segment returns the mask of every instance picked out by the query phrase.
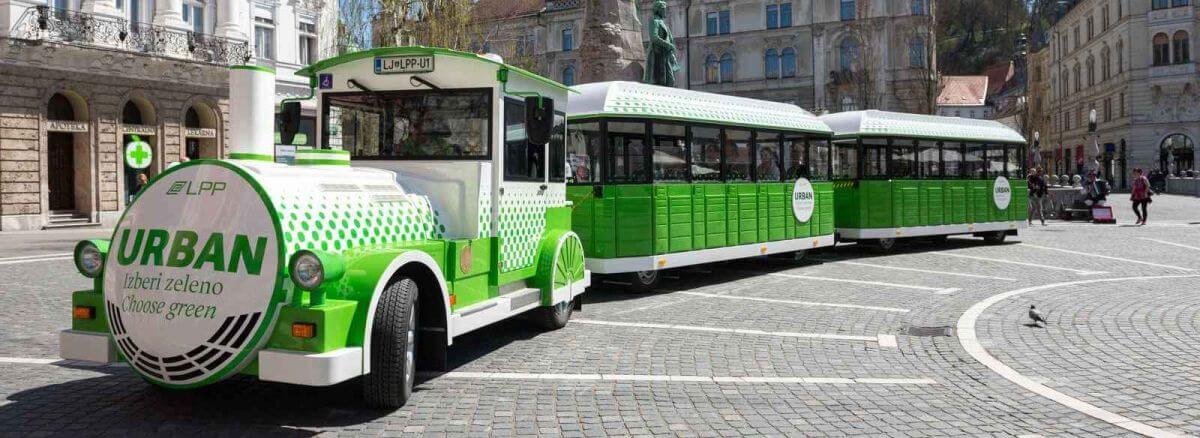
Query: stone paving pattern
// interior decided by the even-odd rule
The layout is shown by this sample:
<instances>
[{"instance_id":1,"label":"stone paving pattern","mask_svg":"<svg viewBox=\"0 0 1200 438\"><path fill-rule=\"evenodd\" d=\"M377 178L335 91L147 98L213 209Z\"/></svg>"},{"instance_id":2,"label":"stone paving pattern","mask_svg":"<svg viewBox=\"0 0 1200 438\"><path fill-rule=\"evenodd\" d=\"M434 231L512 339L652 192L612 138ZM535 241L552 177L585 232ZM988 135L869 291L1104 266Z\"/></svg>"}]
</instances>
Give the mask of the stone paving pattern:
<instances>
[{"instance_id":1,"label":"stone paving pattern","mask_svg":"<svg viewBox=\"0 0 1200 438\"><path fill-rule=\"evenodd\" d=\"M261 435L595 436L612 435L739 436L779 435L802 436L1004 436L1027 435L1126 436L1130 433L1036 395L998 376L966 353L955 336L910 335L911 329L953 327L967 307L990 296L1026 287L1095 278L1200 274L1200 251L1164 245L1147 238L1200 247L1200 198L1156 197L1150 226L1063 224L1032 228L1003 246L988 246L976 239L955 238L944 244L915 243L892 255L844 244L803 263L763 258L677 271L660 292L647 295L627 294L618 285L601 285L588 292L580 319L863 336L897 335L896 349L867 341L801 338L573 323L563 330L542 333L521 320L504 322L456 340L451 359L454 371L527 373L876 378L931 378L932 385L769 383L716 383L433 378L422 381L408 407L392 412L361 409L355 382L327 388L296 387L241 378L189 393L151 388L125 368L0 363L0 436ZM1200 435L1200 341L1200 277L1067 286L1020 295L991 306L976 324L980 339L993 356L1023 374L1084 401L1169 431ZM0 265L0 357L56 358L58 330L69 325L69 291L91 286L65 261ZM902 308L910 312L810 306L698 296L682 292ZM958 289L952 293L764 275L774 273ZM71 249L1 234L0 259L23 254L11 248L26 245L47 253ZM1085 275L1065 271L945 256L942 252L1106 273ZM836 261L1002 277L1010 280L959 277L840 263ZM1168 266L1150 266L1035 248L1017 242L1144 261ZM1024 326L1029 302L1046 311L1051 322L1045 329ZM1118 218L1128 223L1131 216L1118 201Z\"/></svg>"}]
</instances>

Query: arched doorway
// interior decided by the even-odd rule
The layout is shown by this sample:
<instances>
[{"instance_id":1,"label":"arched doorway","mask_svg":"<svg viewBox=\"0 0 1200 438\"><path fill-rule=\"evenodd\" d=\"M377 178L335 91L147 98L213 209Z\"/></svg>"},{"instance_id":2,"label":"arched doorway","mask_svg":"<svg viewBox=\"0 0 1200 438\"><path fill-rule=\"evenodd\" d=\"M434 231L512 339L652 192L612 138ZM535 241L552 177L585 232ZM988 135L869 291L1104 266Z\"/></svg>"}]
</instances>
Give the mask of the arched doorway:
<instances>
[{"instance_id":1,"label":"arched doorway","mask_svg":"<svg viewBox=\"0 0 1200 438\"><path fill-rule=\"evenodd\" d=\"M183 154L189 159L212 159L219 158L219 153L217 139L218 129L218 120L215 110L210 106L204 103L197 102L186 108L184 114L184 149Z\"/></svg>"},{"instance_id":2,"label":"arched doorway","mask_svg":"<svg viewBox=\"0 0 1200 438\"><path fill-rule=\"evenodd\" d=\"M161 154L156 146L158 133L156 112L153 106L143 98L135 97L128 100L123 106L121 112L121 142L120 146L122 162L125 202L129 203L147 181L158 173L161 166ZM126 146L138 139L152 146L147 162L131 163L124 153Z\"/></svg>"},{"instance_id":3,"label":"arched doorway","mask_svg":"<svg viewBox=\"0 0 1200 438\"><path fill-rule=\"evenodd\" d=\"M74 92L63 91L53 94L49 99L46 106L47 200L50 220L78 220L81 212L90 212L93 208L91 196L92 180L92 163L89 137L88 110L85 100Z\"/></svg>"},{"instance_id":4,"label":"arched doorway","mask_svg":"<svg viewBox=\"0 0 1200 438\"><path fill-rule=\"evenodd\" d=\"M1173 134L1165 137L1160 146L1160 171L1174 175L1178 175L1186 171L1195 169L1195 145L1191 138L1183 134Z\"/></svg>"}]
</instances>

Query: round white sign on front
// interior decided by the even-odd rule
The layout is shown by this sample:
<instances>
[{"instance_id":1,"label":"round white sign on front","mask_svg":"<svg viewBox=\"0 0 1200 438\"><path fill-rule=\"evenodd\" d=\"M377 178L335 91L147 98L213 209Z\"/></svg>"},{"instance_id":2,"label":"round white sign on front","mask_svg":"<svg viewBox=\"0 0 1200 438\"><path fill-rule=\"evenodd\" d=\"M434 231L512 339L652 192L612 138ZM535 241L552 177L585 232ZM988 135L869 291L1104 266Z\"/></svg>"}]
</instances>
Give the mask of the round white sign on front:
<instances>
[{"instance_id":1,"label":"round white sign on front","mask_svg":"<svg viewBox=\"0 0 1200 438\"><path fill-rule=\"evenodd\" d=\"M800 178L794 184L792 196L792 207L795 218L802 223L810 221L815 210L815 191L810 181L805 178Z\"/></svg>"},{"instance_id":2,"label":"round white sign on front","mask_svg":"<svg viewBox=\"0 0 1200 438\"><path fill-rule=\"evenodd\" d=\"M994 182L993 187L993 199L997 209L1004 210L1008 208L1012 199L1012 191L1011 186L1007 178L1003 176L998 176Z\"/></svg>"},{"instance_id":3,"label":"round white sign on front","mask_svg":"<svg viewBox=\"0 0 1200 438\"><path fill-rule=\"evenodd\" d=\"M134 140L127 144L125 150L125 159L128 166L133 169L144 169L150 166L153 158L153 154L152 149L147 142L140 140Z\"/></svg>"},{"instance_id":4,"label":"round white sign on front","mask_svg":"<svg viewBox=\"0 0 1200 438\"><path fill-rule=\"evenodd\" d=\"M279 231L271 210L251 179L228 164L195 163L175 166L145 188L115 229L103 276L103 287L110 332L123 356L137 372L150 381L177 388L211 383L231 375L247 363L265 335L278 304L285 298L276 294L281 269Z\"/></svg>"}]
</instances>

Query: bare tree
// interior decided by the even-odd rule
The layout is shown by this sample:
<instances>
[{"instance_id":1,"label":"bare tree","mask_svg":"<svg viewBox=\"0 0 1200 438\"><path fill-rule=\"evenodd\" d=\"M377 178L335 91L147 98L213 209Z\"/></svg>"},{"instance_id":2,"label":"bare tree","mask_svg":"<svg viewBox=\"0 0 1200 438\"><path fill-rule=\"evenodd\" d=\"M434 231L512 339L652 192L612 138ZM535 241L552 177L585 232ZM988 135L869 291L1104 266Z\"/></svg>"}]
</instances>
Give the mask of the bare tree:
<instances>
[{"instance_id":1,"label":"bare tree","mask_svg":"<svg viewBox=\"0 0 1200 438\"><path fill-rule=\"evenodd\" d=\"M897 89L905 89L907 95L903 102L909 112L921 114L934 114L936 110L936 100L942 89L941 76L937 69L937 54L934 13L930 4L931 9L926 17L919 17L912 25L910 32L909 51L921 50L921 53L908 53L909 56L919 58L909 60L912 80L910 86L896 86Z\"/></svg>"},{"instance_id":2,"label":"bare tree","mask_svg":"<svg viewBox=\"0 0 1200 438\"><path fill-rule=\"evenodd\" d=\"M857 44L856 53L852 54L851 70L847 72L842 72L848 79L847 84L849 88L843 91L853 97L860 109L874 109L879 108L881 95L878 82L881 61L879 57L878 49L881 42L879 36L881 32L880 23L873 22L871 1L858 1L855 6L855 19L847 23L848 31Z\"/></svg>"}]
</instances>

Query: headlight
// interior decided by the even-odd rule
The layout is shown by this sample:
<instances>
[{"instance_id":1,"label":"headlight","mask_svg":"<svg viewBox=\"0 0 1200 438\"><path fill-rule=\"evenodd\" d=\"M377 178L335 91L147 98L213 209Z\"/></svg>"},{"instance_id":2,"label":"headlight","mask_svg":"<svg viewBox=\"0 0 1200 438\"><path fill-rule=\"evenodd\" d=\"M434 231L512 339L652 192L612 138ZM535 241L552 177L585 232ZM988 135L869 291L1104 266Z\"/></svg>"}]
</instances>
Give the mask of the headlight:
<instances>
[{"instance_id":1,"label":"headlight","mask_svg":"<svg viewBox=\"0 0 1200 438\"><path fill-rule=\"evenodd\" d=\"M293 257L290 270L292 281L300 288L306 290L316 290L324 280L324 268L318 256L311 252L303 251L298 253Z\"/></svg>"},{"instance_id":2,"label":"headlight","mask_svg":"<svg viewBox=\"0 0 1200 438\"><path fill-rule=\"evenodd\" d=\"M101 274L108 246L108 241L102 240L85 240L78 243L75 248L74 255L74 261L76 266L80 273L89 278L96 278Z\"/></svg>"}]
</instances>

